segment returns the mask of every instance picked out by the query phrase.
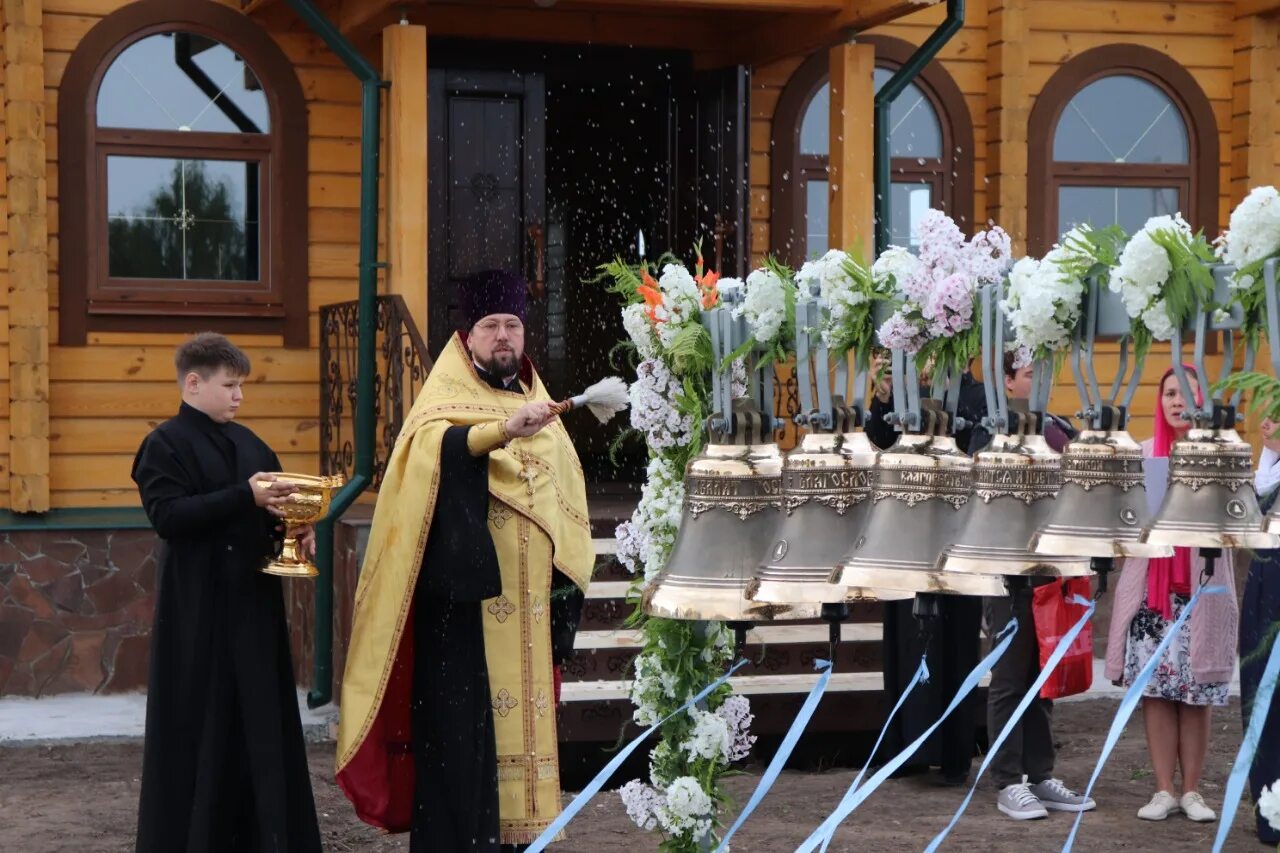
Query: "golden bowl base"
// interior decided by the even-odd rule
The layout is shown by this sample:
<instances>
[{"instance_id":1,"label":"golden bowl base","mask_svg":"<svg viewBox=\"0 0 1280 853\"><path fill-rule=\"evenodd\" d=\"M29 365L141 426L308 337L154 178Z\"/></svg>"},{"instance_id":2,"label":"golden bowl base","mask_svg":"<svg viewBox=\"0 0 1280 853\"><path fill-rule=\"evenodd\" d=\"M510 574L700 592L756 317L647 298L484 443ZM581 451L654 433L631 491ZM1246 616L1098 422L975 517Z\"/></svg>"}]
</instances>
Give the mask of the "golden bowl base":
<instances>
[{"instance_id":1,"label":"golden bowl base","mask_svg":"<svg viewBox=\"0 0 1280 853\"><path fill-rule=\"evenodd\" d=\"M309 579L317 577L320 573L315 566L307 562L301 562L277 560L266 565L261 571L267 574L283 577Z\"/></svg>"}]
</instances>

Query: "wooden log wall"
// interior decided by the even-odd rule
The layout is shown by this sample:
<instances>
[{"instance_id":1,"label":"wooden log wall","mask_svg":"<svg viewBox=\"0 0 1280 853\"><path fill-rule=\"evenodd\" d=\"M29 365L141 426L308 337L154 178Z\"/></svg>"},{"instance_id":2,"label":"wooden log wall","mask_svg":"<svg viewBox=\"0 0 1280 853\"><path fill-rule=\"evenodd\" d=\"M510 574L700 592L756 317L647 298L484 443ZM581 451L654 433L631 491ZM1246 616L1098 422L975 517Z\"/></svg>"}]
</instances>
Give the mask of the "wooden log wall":
<instances>
[{"instance_id":1,"label":"wooden log wall","mask_svg":"<svg viewBox=\"0 0 1280 853\"><path fill-rule=\"evenodd\" d=\"M171 354L181 335L92 332L86 347L59 347L57 340L58 243L57 104L59 82L72 50L101 18L126 4L126 0L43 0L44 102L49 209L49 421L51 504L56 507L137 506L138 499L129 475L134 451L150 427L175 413L179 401ZM271 33L294 66L306 95L310 129L308 199L305 208L285 206L285 215L308 215L310 239L309 262L310 349L284 349L279 335L234 335L253 361L240 419L276 449L286 470L315 471L319 444L318 313L320 306L356 298L358 245L360 88L355 78L319 40L303 31L295 19L292 31ZM0 406L7 407L10 394L0 373ZM0 320L0 335L6 334L11 322ZM9 359L0 357L0 370L6 370ZM0 353L8 341L0 338Z\"/></svg>"},{"instance_id":2,"label":"wooden log wall","mask_svg":"<svg viewBox=\"0 0 1280 853\"><path fill-rule=\"evenodd\" d=\"M1027 120L1035 99L1053 73L1064 63L1090 48L1117 43L1144 45L1167 54L1188 69L1211 103L1220 139L1218 219L1224 229L1231 211L1250 187L1280 179L1280 128L1273 117L1280 94L1280 24L1275 17L1238 16L1234 0L1124 0L1066 0L1057 3L1026 0L978 0L968 3L965 27L944 47L938 59L964 94L975 130L975 211L978 222L988 219L1008 228L1021 252L1026 228ZM781 92L804 57L793 57L754 69L751 150L752 258L759 263L770 246L770 154L774 137L773 116ZM1139 437L1150 436L1158 379L1170 362L1167 345L1151 352L1134 403L1133 432ZM937 27L946 12L940 5L869 31L919 44ZM1071 415L1079 407L1069 372L1063 370L1050 405L1051 409ZM1103 347L1099 375L1115 365L1115 346Z\"/></svg>"}]
</instances>

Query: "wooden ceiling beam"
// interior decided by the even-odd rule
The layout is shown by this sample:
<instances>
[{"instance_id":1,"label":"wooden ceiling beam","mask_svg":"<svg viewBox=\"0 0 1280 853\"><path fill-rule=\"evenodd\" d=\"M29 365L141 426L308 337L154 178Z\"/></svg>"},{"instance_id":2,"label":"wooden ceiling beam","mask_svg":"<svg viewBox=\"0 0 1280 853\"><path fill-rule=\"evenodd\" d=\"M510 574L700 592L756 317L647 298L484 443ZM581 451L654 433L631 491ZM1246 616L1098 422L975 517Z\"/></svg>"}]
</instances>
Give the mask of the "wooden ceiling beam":
<instances>
[{"instance_id":1,"label":"wooden ceiling beam","mask_svg":"<svg viewBox=\"0 0 1280 853\"><path fill-rule=\"evenodd\" d=\"M1280 12L1280 0L1236 0L1236 18L1245 17L1255 15L1270 15Z\"/></svg>"},{"instance_id":2,"label":"wooden ceiling beam","mask_svg":"<svg viewBox=\"0 0 1280 853\"><path fill-rule=\"evenodd\" d=\"M693 10L702 11L776 12L806 13L838 12L844 8L846 0L559 0L567 7L577 8L596 7L632 7L656 13Z\"/></svg>"},{"instance_id":3,"label":"wooden ceiling beam","mask_svg":"<svg viewBox=\"0 0 1280 853\"><path fill-rule=\"evenodd\" d=\"M501 6L474 2L458 3L426 2L422 0L345 0L338 21L344 35L357 44L363 44L383 28L394 23L404 9L411 23L426 25L428 37L443 37L570 44L623 45L648 48L699 51L723 38L724 20L705 13L683 17L675 27L670 14L636 9L609 11L554 6L550 8Z\"/></svg>"},{"instance_id":4,"label":"wooden ceiling beam","mask_svg":"<svg viewBox=\"0 0 1280 853\"><path fill-rule=\"evenodd\" d=\"M819 16L778 15L762 21L733 40L724 50L717 53L712 64L734 64L759 65L790 56L804 56L820 48L830 47L856 33L903 17L938 4L942 0L845 0L840 12Z\"/></svg>"}]
</instances>

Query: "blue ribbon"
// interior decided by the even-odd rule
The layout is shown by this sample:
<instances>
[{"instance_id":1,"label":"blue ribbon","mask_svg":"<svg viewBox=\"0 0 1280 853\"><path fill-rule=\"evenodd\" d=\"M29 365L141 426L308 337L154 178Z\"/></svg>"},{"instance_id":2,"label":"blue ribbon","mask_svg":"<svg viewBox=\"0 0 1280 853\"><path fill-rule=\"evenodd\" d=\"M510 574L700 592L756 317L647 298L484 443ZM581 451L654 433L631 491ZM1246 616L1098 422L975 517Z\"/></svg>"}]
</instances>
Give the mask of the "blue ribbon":
<instances>
[{"instance_id":1,"label":"blue ribbon","mask_svg":"<svg viewBox=\"0 0 1280 853\"><path fill-rule=\"evenodd\" d=\"M679 708L648 728L624 747L570 803L560 814L527 849L527 853L538 853L546 848L548 844L555 840L562 830L601 789L624 762L641 744L650 735L669 720L697 703L723 684L741 667L747 663L747 659L741 659L724 675L713 682Z\"/></svg>"},{"instance_id":2,"label":"blue ribbon","mask_svg":"<svg viewBox=\"0 0 1280 853\"><path fill-rule=\"evenodd\" d=\"M947 826L935 836L924 853L934 853L958 822L974 796L979 781L1003 744L1025 713L1030 704L1034 700L1092 616L1096 608L1096 603L1077 595L1072 595L1069 600L1073 604L1087 608L1082 616L1062 637L1029 690L1025 694L996 739L990 746L984 759L978 770L969 792Z\"/></svg>"},{"instance_id":3,"label":"blue ribbon","mask_svg":"<svg viewBox=\"0 0 1280 853\"><path fill-rule=\"evenodd\" d=\"M1226 786L1221 818L1212 853L1220 853L1235 818L1244 787L1273 701L1277 680L1280 676L1280 637L1275 637L1263 674L1255 695L1246 733Z\"/></svg>"},{"instance_id":4,"label":"blue ribbon","mask_svg":"<svg viewBox=\"0 0 1280 853\"><path fill-rule=\"evenodd\" d=\"M849 787L846 796L858 788L868 769L872 764L876 754L898 712L918 684L928 682L929 678L927 655L922 655L920 663L913 677L901 695L888 717L865 763ZM820 853L825 853L834 835L835 827L833 827L828 834L824 837Z\"/></svg>"},{"instance_id":5,"label":"blue ribbon","mask_svg":"<svg viewBox=\"0 0 1280 853\"><path fill-rule=\"evenodd\" d=\"M722 853L727 849L729 840L761 802L776 780L813 714L828 685L833 669L833 661L817 659L814 668L822 673L805 701L749 800L725 835L716 849L716 853Z\"/></svg>"},{"instance_id":6,"label":"blue ribbon","mask_svg":"<svg viewBox=\"0 0 1280 853\"><path fill-rule=\"evenodd\" d=\"M1012 619L998 635L999 642L985 658L970 672L941 716L920 736L886 764L858 789L848 792L836 809L797 849L795 853L810 853L845 819L903 764L908 760L990 671L994 665L1005 653L1018 629L1017 619Z\"/></svg>"},{"instance_id":7,"label":"blue ribbon","mask_svg":"<svg viewBox=\"0 0 1280 853\"><path fill-rule=\"evenodd\" d=\"M1176 620L1172 623L1152 655L1125 694L1111 726L1098 761L1086 787L1084 795L1087 801L1106 762L1118 741L1142 694L1171 643L1193 610L1202 594L1218 594L1226 591L1224 586L1201 586L1191 598ZM1070 853L1084 814L1083 810L1077 813L1070 833L1062 849L1062 853Z\"/></svg>"}]
</instances>

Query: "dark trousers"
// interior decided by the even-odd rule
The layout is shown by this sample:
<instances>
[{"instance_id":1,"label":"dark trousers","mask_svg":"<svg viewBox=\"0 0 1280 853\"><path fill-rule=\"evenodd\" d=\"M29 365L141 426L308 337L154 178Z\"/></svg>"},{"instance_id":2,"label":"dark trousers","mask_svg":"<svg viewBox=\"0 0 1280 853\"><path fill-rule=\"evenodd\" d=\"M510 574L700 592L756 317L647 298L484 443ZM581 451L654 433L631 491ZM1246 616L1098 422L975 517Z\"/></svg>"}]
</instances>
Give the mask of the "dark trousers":
<instances>
[{"instance_id":1,"label":"dark trousers","mask_svg":"<svg viewBox=\"0 0 1280 853\"><path fill-rule=\"evenodd\" d=\"M992 670L987 709L988 735L993 743L1013 715L1020 701L1040 673L1039 650L1032 614L1032 589L1015 590L1009 597L986 599L988 625L993 634L1003 628L1013 614L1018 620L1018 629L1009 648ZM1038 697L1031 702L1022 718L1013 728L991 763L992 779L999 788L1021 782L1024 774L1032 785L1051 778L1055 761L1055 751L1052 730L1052 702Z\"/></svg>"},{"instance_id":2,"label":"dark trousers","mask_svg":"<svg viewBox=\"0 0 1280 853\"><path fill-rule=\"evenodd\" d=\"M1247 728L1253 704L1274 640L1267 635L1280 614L1280 550L1259 550L1252 563L1246 583L1240 612L1241 710ZM1249 776L1249 788L1255 804L1263 787L1273 784L1280 775L1280 696L1276 696L1265 721ZM1280 834L1255 810L1256 830L1260 840L1269 844L1280 844Z\"/></svg>"}]
</instances>

